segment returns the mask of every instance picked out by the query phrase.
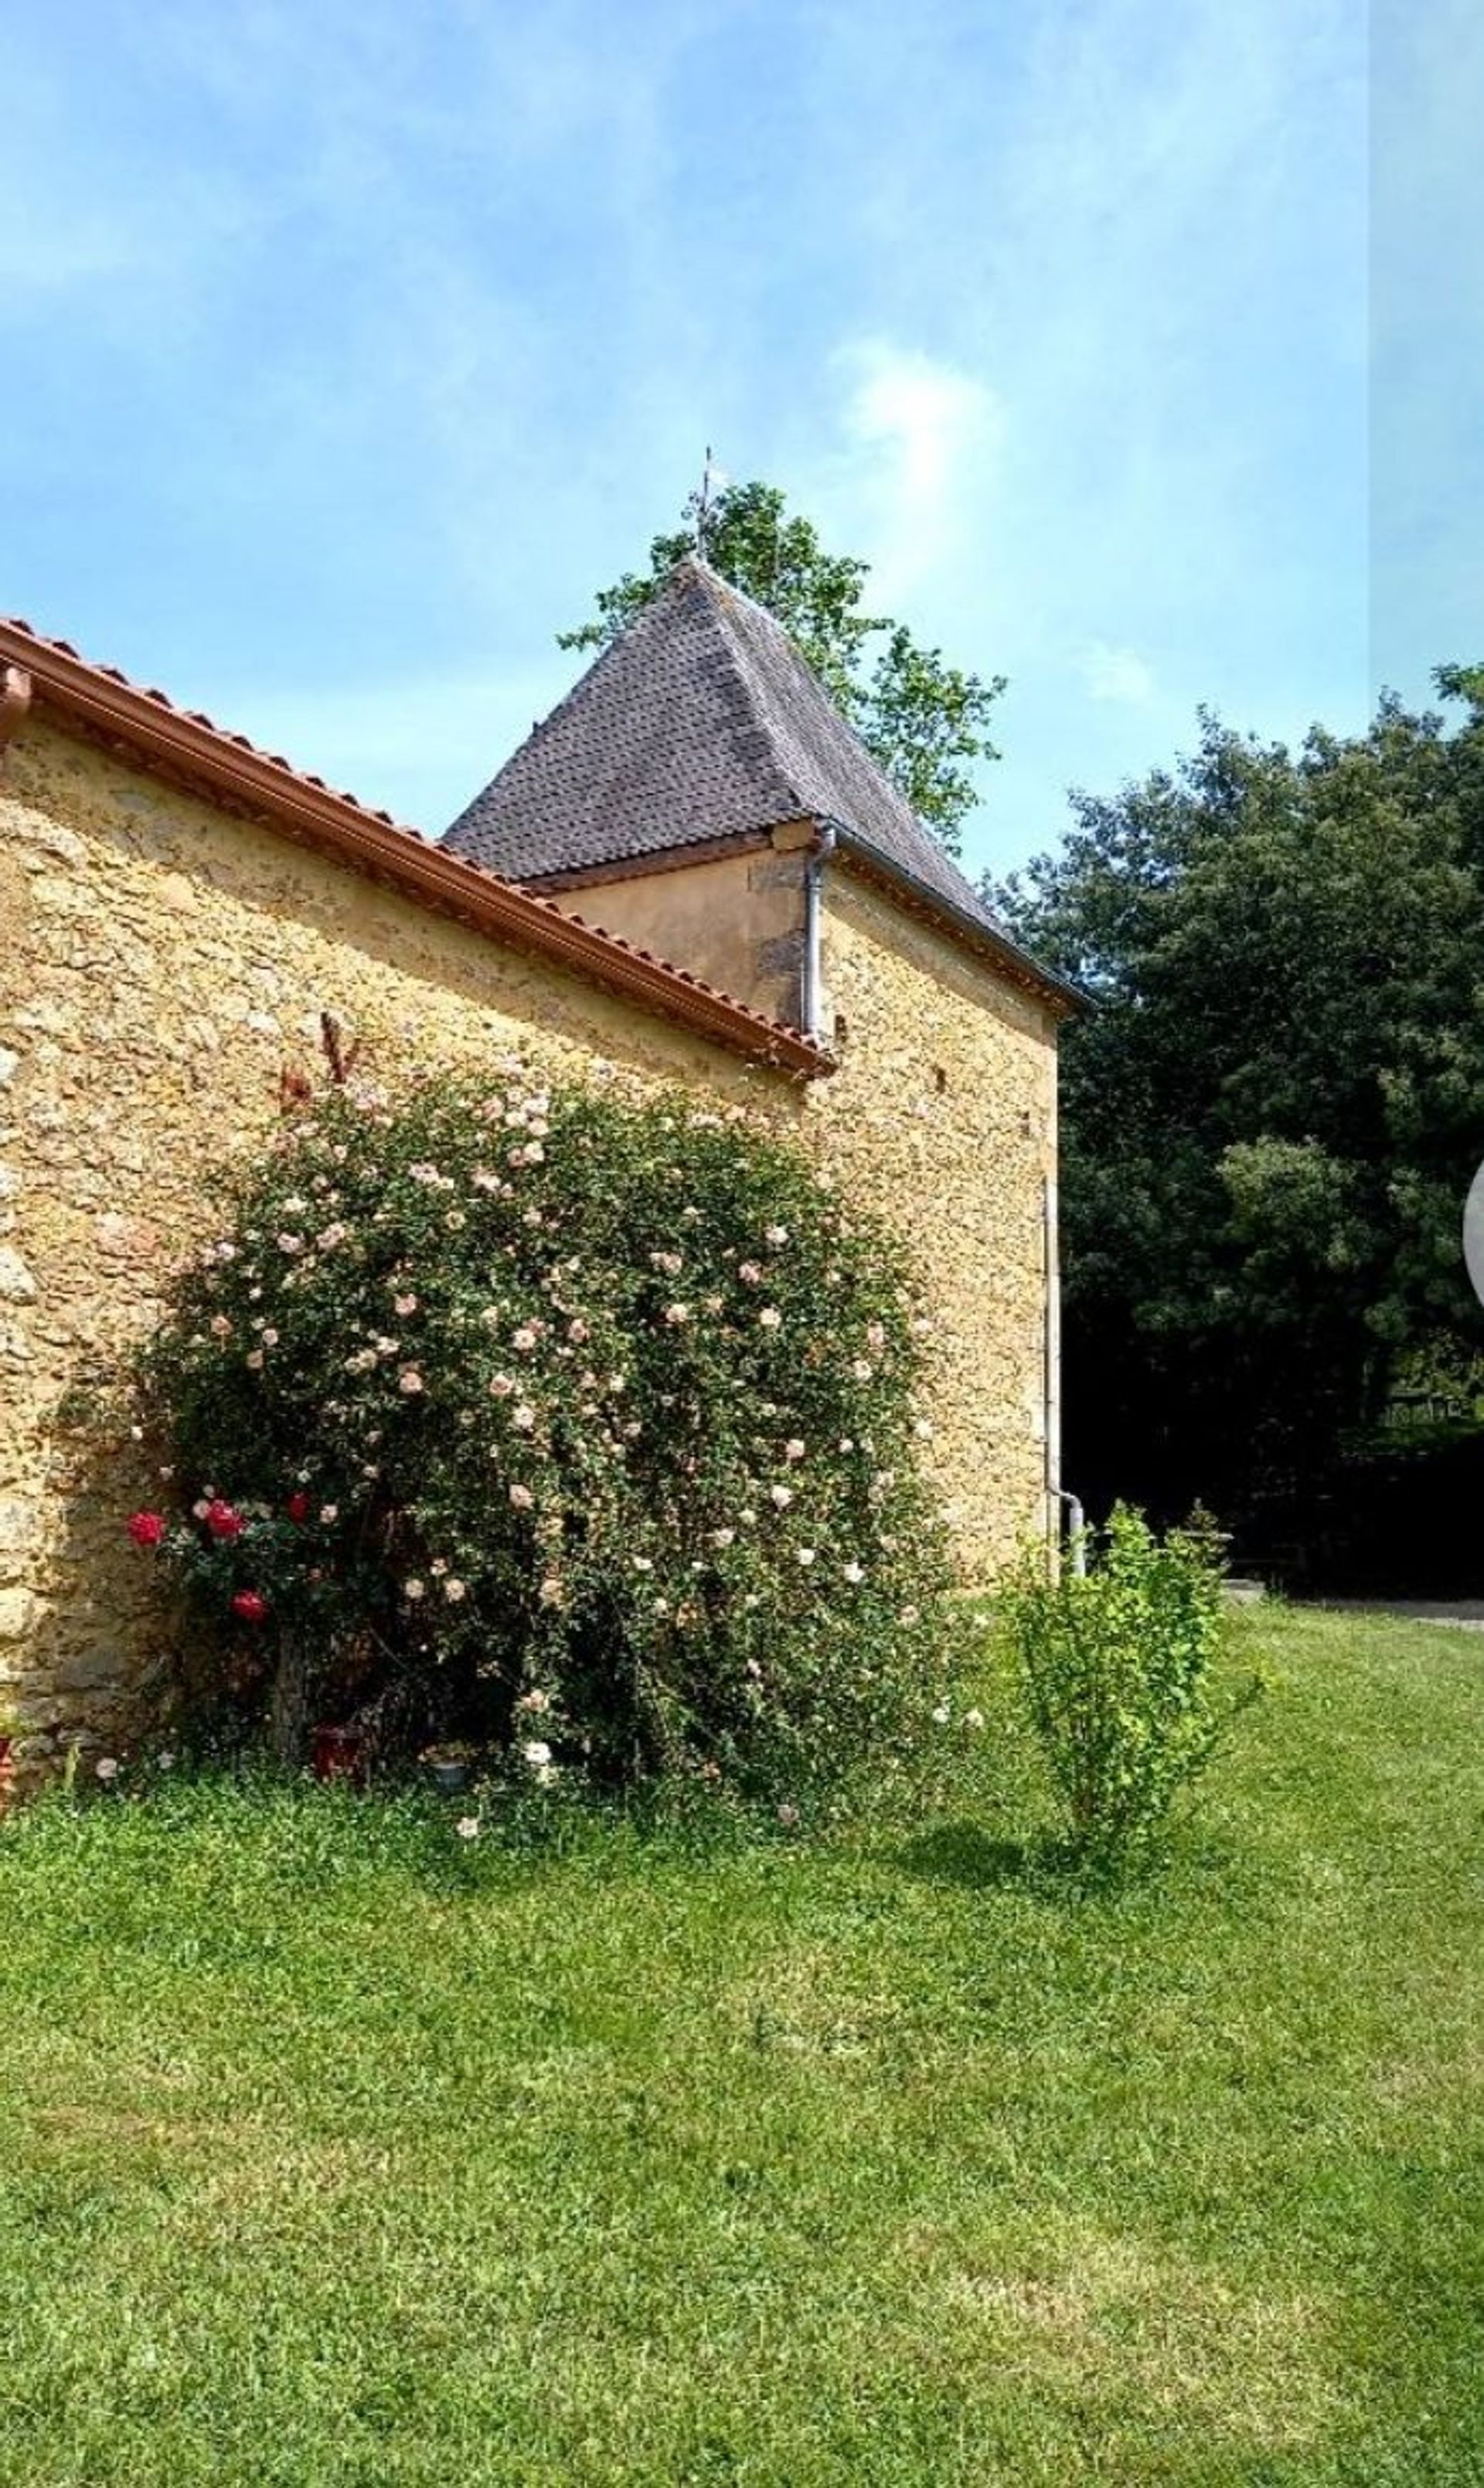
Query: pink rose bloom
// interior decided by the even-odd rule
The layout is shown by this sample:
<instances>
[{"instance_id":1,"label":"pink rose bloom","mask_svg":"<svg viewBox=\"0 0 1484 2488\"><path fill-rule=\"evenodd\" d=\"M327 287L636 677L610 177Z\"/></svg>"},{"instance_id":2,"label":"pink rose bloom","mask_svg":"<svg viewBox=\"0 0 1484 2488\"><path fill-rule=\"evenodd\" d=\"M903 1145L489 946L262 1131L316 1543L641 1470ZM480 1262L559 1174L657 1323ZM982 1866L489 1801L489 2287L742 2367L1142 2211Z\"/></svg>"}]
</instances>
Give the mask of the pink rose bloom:
<instances>
[{"instance_id":1,"label":"pink rose bloom","mask_svg":"<svg viewBox=\"0 0 1484 2488\"><path fill-rule=\"evenodd\" d=\"M424 1385L420 1373L414 1369L409 1368L403 1370L399 1376L399 1388L404 1395L415 1396L423 1393Z\"/></svg>"}]
</instances>

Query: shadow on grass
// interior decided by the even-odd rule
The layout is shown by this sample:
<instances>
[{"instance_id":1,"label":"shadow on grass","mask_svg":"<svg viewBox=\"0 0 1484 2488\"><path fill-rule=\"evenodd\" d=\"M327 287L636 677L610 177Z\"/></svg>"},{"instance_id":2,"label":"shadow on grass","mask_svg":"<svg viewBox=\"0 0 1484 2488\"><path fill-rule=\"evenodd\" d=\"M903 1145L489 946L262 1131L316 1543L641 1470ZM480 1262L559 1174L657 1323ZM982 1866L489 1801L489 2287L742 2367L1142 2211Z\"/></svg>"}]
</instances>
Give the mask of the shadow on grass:
<instances>
[{"instance_id":1,"label":"shadow on grass","mask_svg":"<svg viewBox=\"0 0 1484 2488\"><path fill-rule=\"evenodd\" d=\"M1069 1887L1071 1863L1059 1844L1046 1834L1030 1840L992 1836L979 1824L962 1820L940 1823L896 1851L895 1862L912 1878L975 1890L1013 1888L1045 1893Z\"/></svg>"},{"instance_id":2,"label":"shadow on grass","mask_svg":"<svg viewBox=\"0 0 1484 2488\"><path fill-rule=\"evenodd\" d=\"M1167 1863L1162 1845L1111 1856L1091 1853L1064 1836L1046 1831L1025 1839L993 1835L971 1820L942 1822L894 1851L893 1862L911 1878L972 1891L1014 1890L1043 1901L1065 1903L1112 1898L1149 1880Z\"/></svg>"}]
</instances>

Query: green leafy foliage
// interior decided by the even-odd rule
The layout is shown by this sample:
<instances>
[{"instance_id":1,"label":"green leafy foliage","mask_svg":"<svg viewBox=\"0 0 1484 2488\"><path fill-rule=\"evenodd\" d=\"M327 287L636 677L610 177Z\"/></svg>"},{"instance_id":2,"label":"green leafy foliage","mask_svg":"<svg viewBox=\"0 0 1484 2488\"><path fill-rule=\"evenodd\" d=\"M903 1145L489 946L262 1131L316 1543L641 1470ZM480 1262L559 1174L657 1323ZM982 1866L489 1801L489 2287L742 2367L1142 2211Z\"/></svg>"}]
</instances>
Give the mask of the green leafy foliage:
<instances>
[{"instance_id":1,"label":"green leafy foliage","mask_svg":"<svg viewBox=\"0 0 1484 2488\"><path fill-rule=\"evenodd\" d=\"M927 826L957 855L960 829L975 799L968 768L975 761L998 756L986 732L991 710L1005 687L1003 676L986 679L949 664L938 650L919 646L905 625L859 610L871 566L861 558L827 553L811 521L787 511L786 496L777 487L751 482L724 488L703 513L699 495L690 496L681 528L652 540L648 574L627 573L597 596L597 617L557 638L565 649L601 648L630 626L678 561L696 551L698 532L704 532L705 557L716 572L776 615L839 708Z\"/></svg>"},{"instance_id":2,"label":"green leafy foliage","mask_svg":"<svg viewBox=\"0 0 1484 2488\"><path fill-rule=\"evenodd\" d=\"M912 1396L920 1353L897 1251L876 1225L846 1211L799 1154L734 1120L676 1104L634 1108L597 1090L550 1093L512 1060L494 1085L426 1080L394 1106L373 1091L337 1090L286 1128L267 1159L232 1178L217 1237L181 1277L140 1371L144 1399L180 1499L159 1549L244 1703L255 1703L275 1661L275 1705L292 1742L312 1695L322 1716L355 1715L393 1746L433 1735L473 1738L546 1781L563 1773L609 1787L686 1770L751 1792L823 1785L905 1726L927 1695L944 1547L915 1468Z\"/></svg>"},{"instance_id":3,"label":"green leafy foliage","mask_svg":"<svg viewBox=\"0 0 1484 2488\"><path fill-rule=\"evenodd\" d=\"M1094 997L1064 1035L1062 1099L1068 1474L1099 1503L1120 1491L1172 1514L1195 1494L1241 1521L1284 1499L1316 1497L1347 1447L1376 1423L1409 1360L1438 1352L1451 1365L1481 1336L1458 1244L1462 1202L1484 1145L1484 704L1479 675L1443 671L1438 686L1463 712L1454 724L1386 702L1367 734L1348 740L1315 730L1298 751L1246 739L1207 716L1195 754L1106 801L1079 795L1066 848L995 894L1021 938Z\"/></svg>"},{"instance_id":4,"label":"green leafy foliage","mask_svg":"<svg viewBox=\"0 0 1484 2488\"><path fill-rule=\"evenodd\" d=\"M1222 1625L1222 1541L1208 1523L1169 1531L1162 1541L1139 1513L1120 1504L1103 1532L1084 1542L1088 1569L1049 1579L1040 1550L1027 1556L1004 1592L1003 1612L1049 1770L1067 1810L1077 1850L1111 1860L1147 1842L1162 1824L1178 1791L1205 1767L1218 1730L1208 1682Z\"/></svg>"}]
</instances>

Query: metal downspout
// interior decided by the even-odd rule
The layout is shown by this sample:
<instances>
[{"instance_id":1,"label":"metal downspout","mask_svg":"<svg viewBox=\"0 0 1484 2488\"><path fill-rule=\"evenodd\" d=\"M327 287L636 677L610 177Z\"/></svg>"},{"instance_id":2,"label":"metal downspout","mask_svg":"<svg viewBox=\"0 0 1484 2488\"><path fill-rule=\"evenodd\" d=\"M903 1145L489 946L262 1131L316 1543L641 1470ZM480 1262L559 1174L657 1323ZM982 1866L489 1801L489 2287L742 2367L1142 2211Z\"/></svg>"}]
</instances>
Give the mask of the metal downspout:
<instances>
[{"instance_id":1,"label":"metal downspout","mask_svg":"<svg viewBox=\"0 0 1484 2488\"><path fill-rule=\"evenodd\" d=\"M823 914L822 893L825 866L837 847L837 826L830 820L821 820L815 844L809 855L805 871L804 971L803 980L802 1016L804 1032L816 1043L824 1047L826 1041L823 1024Z\"/></svg>"}]
</instances>

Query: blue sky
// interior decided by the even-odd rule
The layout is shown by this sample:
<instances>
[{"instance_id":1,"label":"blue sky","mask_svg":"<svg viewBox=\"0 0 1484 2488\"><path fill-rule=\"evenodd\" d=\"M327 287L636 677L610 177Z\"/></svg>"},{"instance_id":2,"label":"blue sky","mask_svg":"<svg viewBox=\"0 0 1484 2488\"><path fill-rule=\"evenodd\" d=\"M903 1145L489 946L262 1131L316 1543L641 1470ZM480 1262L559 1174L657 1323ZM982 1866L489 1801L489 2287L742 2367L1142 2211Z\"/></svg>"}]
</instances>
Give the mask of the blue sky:
<instances>
[{"instance_id":1,"label":"blue sky","mask_svg":"<svg viewBox=\"0 0 1484 2488\"><path fill-rule=\"evenodd\" d=\"M1386 92L1376 96L1360 0L621 0L607 7L346 4L106 7L79 4L10 20L0 195L0 354L8 417L1 604L429 830L439 830L572 679L552 636L676 515L710 440L729 473L779 481L838 547L872 558L880 600L960 663L1011 676L968 861L1007 867L1059 835L1069 781L1106 790L1190 744L1198 701L1267 733L1361 722L1380 676L1418 698L1440 658L1484 656L1484 616L1456 519L1477 451L1449 269L1415 283L1418 243L1475 240L1439 168L1469 137L1460 67L1484 56L1465 0L1377 21Z\"/></svg>"}]
</instances>

